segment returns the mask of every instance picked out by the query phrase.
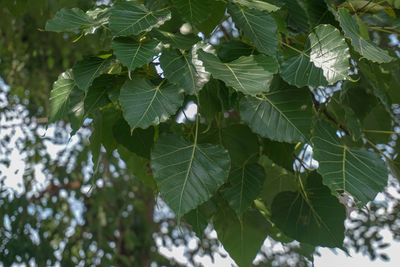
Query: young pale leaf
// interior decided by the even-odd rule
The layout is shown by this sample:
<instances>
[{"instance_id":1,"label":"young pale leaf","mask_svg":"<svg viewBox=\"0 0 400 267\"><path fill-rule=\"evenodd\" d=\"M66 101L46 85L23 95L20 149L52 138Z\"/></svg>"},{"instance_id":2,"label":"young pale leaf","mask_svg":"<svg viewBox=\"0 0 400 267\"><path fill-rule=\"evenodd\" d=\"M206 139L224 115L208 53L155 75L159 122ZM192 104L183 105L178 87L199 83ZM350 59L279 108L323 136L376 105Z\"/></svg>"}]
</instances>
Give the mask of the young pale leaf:
<instances>
[{"instance_id":1,"label":"young pale leaf","mask_svg":"<svg viewBox=\"0 0 400 267\"><path fill-rule=\"evenodd\" d=\"M258 196L262 188L263 183L265 178L265 174L264 170L260 165L256 164L246 164L246 165L231 171L228 179L229 185L223 189L222 193L224 197L235 212L239 216L245 211Z\"/></svg>"},{"instance_id":2,"label":"young pale leaf","mask_svg":"<svg viewBox=\"0 0 400 267\"><path fill-rule=\"evenodd\" d=\"M243 98L240 102L240 115L243 121L248 123L252 131L262 136L276 141L292 143L303 142L308 139L312 121L311 101L310 96L307 90L297 89L289 89L276 91L264 94L262 98L257 98L248 96Z\"/></svg>"},{"instance_id":3,"label":"young pale leaf","mask_svg":"<svg viewBox=\"0 0 400 267\"><path fill-rule=\"evenodd\" d=\"M164 8L158 10L154 10L150 11L144 6L134 1L124 2L125 1L120 1L112 7L111 12L110 21L109 25L113 36L122 36L135 35L139 34L143 32L147 32L154 28L162 25L167 20L171 19L171 14L169 10Z\"/></svg>"},{"instance_id":4,"label":"young pale leaf","mask_svg":"<svg viewBox=\"0 0 400 267\"><path fill-rule=\"evenodd\" d=\"M230 160L227 151L218 145L215 145L191 143L176 135L163 135L156 141L151 157L151 165L157 185L163 198L174 212L178 218L207 200L211 197L222 184L226 182L229 174L230 164Z\"/></svg>"},{"instance_id":5,"label":"young pale leaf","mask_svg":"<svg viewBox=\"0 0 400 267\"><path fill-rule=\"evenodd\" d=\"M45 31L64 32L72 32L77 31L83 28L83 27L87 27L93 24L96 21L86 14L80 9L77 8L67 9L64 8L57 12L54 18L46 22Z\"/></svg>"},{"instance_id":6,"label":"young pale leaf","mask_svg":"<svg viewBox=\"0 0 400 267\"><path fill-rule=\"evenodd\" d=\"M390 62L395 59L389 55L388 52L378 47L375 43L370 40L367 40L361 36L357 22L356 18L351 15L348 10L344 8L340 8L338 11L338 18L346 37L350 39L355 50L358 52L364 57L374 62L381 63L386 63Z\"/></svg>"},{"instance_id":7,"label":"young pale leaf","mask_svg":"<svg viewBox=\"0 0 400 267\"><path fill-rule=\"evenodd\" d=\"M191 95L199 91L203 84L198 82L198 74L196 69L192 62L192 58L191 53L187 54L177 50L164 50L160 58L161 69L163 69L165 77L171 82L176 84L185 90L186 93Z\"/></svg>"},{"instance_id":8,"label":"young pale leaf","mask_svg":"<svg viewBox=\"0 0 400 267\"><path fill-rule=\"evenodd\" d=\"M273 76L278 70L278 62L273 58L268 56L262 55L243 56L229 63L223 63L215 56L200 50L198 53L200 61L203 61L206 70L212 74L214 78L224 81L228 86L232 86L233 88L246 94L253 95L263 92L269 91L269 87L272 80Z\"/></svg>"},{"instance_id":9,"label":"young pale leaf","mask_svg":"<svg viewBox=\"0 0 400 267\"><path fill-rule=\"evenodd\" d=\"M228 10L231 15L236 27L242 29L252 42L258 50L259 52L267 54L272 56L276 54L278 47L277 30L277 26L273 17L269 14L265 12L254 9L250 9L241 7L233 4L228 5Z\"/></svg>"},{"instance_id":10,"label":"young pale leaf","mask_svg":"<svg viewBox=\"0 0 400 267\"><path fill-rule=\"evenodd\" d=\"M249 8L256 9L263 11L273 12L278 10L281 8L277 6L264 1L256 0L230 0L233 2Z\"/></svg>"},{"instance_id":11,"label":"young pale leaf","mask_svg":"<svg viewBox=\"0 0 400 267\"><path fill-rule=\"evenodd\" d=\"M388 176L387 169L382 159L375 153L362 148L351 148L341 142L337 135L335 130L331 127L329 123L325 121L319 121L315 127L312 139L314 146L314 157L319 163L319 168L316 170L323 176L323 183L331 189L332 194L336 194L340 191L348 192L358 200L365 204L369 201L373 200L377 194L382 191L387 184Z\"/></svg>"},{"instance_id":12,"label":"young pale leaf","mask_svg":"<svg viewBox=\"0 0 400 267\"><path fill-rule=\"evenodd\" d=\"M296 86L300 88L307 86L315 87L322 86L327 86L328 82L324 76L322 68L317 68L310 60L308 56L304 54L298 54L300 55L291 58L287 60L281 65L280 72L281 77L288 83Z\"/></svg>"},{"instance_id":13,"label":"young pale leaf","mask_svg":"<svg viewBox=\"0 0 400 267\"><path fill-rule=\"evenodd\" d=\"M72 70L76 84L81 89L86 93L94 80L96 78L100 75L102 71L108 67L108 63L110 63L110 58L98 57L92 56L94 57L89 57L84 59L80 61L75 64Z\"/></svg>"},{"instance_id":14,"label":"young pale leaf","mask_svg":"<svg viewBox=\"0 0 400 267\"><path fill-rule=\"evenodd\" d=\"M218 235L219 240L232 258L240 266L250 266L260 249L265 239L270 232L272 232L272 225L256 210L248 210L242 215L240 221L234 211L227 205L220 205L213 219L213 224Z\"/></svg>"},{"instance_id":15,"label":"young pale leaf","mask_svg":"<svg viewBox=\"0 0 400 267\"><path fill-rule=\"evenodd\" d=\"M52 91L50 93L50 106L49 123L51 123L66 117L70 110L70 96L73 90L78 90L77 88L71 72L69 71L63 73L59 76L57 81L54 83Z\"/></svg>"},{"instance_id":16,"label":"young pale leaf","mask_svg":"<svg viewBox=\"0 0 400 267\"><path fill-rule=\"evenodd\" d=\"M298 192L287 191L279 193L274 199L272 206L272 221L287 235L299 241L317 246L332 247L343 247L344 233L344 221L346 217L346 213L344 207L337 198L331 195L329 189L321 183L321 177L315 172L308 176L306 190L307 200Z\"/></svg>"},{"instance_id":17,"label":"young pale leaf","mask_svg":"<svg viewBox=\"0 0 400 267\"><path fill-rule=\"evenodd\" d=\"M165 79L158 85L154 85L144 78L134 78L133 80L129 80L122 86L120 96L120 101L125 119L133 130L138 127L144 129L152 125L156 125L167 120L170 116L175 113L182 104L183 100L183 96L181 93L181 88L175 85L167 83Z\"/></svg>"},{"instance_id":18,"label":"young pale leaf","mask_svg":"<svg viewBox=\"0 0 400 267\"><path fill-rule=\"evenodd\" d=\"M112 47L117 58L123 65L127 67L129 71L133 71L136 68L148 63L152 61L153 57L158 55L160 51L156 49L159 43L158 41L154 40L150 40L138 41L133 39L121 38L117 38L112 41Z\"/></svg>"}]
</instances>

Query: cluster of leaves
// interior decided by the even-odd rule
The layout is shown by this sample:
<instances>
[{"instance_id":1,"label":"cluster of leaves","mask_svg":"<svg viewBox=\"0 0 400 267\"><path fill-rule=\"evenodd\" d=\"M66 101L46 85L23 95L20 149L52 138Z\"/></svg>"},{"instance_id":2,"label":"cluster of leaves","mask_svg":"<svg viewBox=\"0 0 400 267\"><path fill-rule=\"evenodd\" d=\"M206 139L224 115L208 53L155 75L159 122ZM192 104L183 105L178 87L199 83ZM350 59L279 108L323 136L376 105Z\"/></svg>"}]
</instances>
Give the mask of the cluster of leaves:
<instances>
[{"instance_id":1,"label":"cluster of leaves","mask_svg":"<svg viewBox=\"0 0 400 267\"><path fill-rule=\"evenodd\" d=\"M395 46L388 41L398 33L397 1L346 1L288 0L279 2L255 0L208 1L193 0L149 0L145 1L118 1L112 5L97 6L87 11L76 8L60 10L46 25L45 30L74 33L78 36L97 35L101 32L104 44L103 51L86 57L60 75L51 92L49 122L68 118L75 133L89 117L93 122L93 132L90 139L95 174L100 172L102 146L108 154L122 147L128 151L124 160L129 161L133 174L162 198L175 213L179 222L182 216L199 237L211 220L221 242L239 266L249 266L267 235L281 242L297 241L309 245L343 248L345 209L337 197L343 194L350 194L359 205L366 205L387 185L388 171L397 178L399 161L396 156L383 154L377 143L387 144L399 120L394 109L399 100L400 71ZM195 121L178 124L175 116L185 112L185 106L192 101L199 107ZM319 166L315 171L305 162L302 147L311 146ZM236 37L224 28L224 21L233 21L240 34ZM210 44L208 38L217 33L224 34L218 43ZM318 91L331 92L323 102Z\"/></svg>"}]
</instances>

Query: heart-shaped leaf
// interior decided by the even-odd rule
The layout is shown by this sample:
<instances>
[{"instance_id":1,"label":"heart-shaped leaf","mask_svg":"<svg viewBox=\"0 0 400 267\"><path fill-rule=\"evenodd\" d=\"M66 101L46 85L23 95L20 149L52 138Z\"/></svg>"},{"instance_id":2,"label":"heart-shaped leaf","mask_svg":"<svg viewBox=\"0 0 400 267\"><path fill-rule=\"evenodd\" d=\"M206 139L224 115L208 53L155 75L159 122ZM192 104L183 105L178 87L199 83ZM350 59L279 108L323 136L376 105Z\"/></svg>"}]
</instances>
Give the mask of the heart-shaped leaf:
<instances>
[{"instance_id":1,"label":"heart-shaped leaf","mask_svg":"<svg viewBox=\"0 0 400 267\"><path fill-rule=\"evenodd\" d=\"M248 123L253 132L276 141L292 143L303 142L308 139L312 121L311 102L310 96L307 90L299 89L289 89L287 90L279 90L264 94L263 97L252 97L248 96L243 98L240 102L240 115L243 121Z\"/></svg>"},{"instance_id":2,"label":"heart-shaped leaf","mask_svg":"<svg viewBox=\"0 0 400 267\"><path fill-rule=\"evenodd\" d=\"M278 65L275 59L269 56L261 55L243 56L229 63L223 63L215 56L200 50L198 53L200 61L203 61L206 70L212 74L214 78L224 81L228 86L232 86L233 88L246 94L254 95L261 92L268 92L273 76L278 70Z\"/></svg>"},{"instance_id":3,"label":"heart-shaped leaf","mask_svg":"<svg viewBox=\"0 0 400 267\"><path fill-rule=\"evenodd\" d=\"M214 145L191 143L176 135L162 135L156 142L151 157L151 165L157 185L163 198L169 206L175 213L178 218L196 207L210 198L227 179L229 174L230 166L230 162L228 152L219 145Z\"/></svg>"},{"instance_id":4,"label":"heart-shaped leaf","mask_svg":"<svg viewBox=\"0 0 400 267\"><path fill-rule=\"evenodd\" d=\"M110 23L109 22L111 31L114 36L122 36L135 35L139 34L143 32L147 32L154 28L162 25L167 20L171 19L171 14L168 9L164 8L157 10L149 10L144 6L134 1L120 1L114 5L111 10Z\"/></svg>"},{"instance_id":5,"label":"heart-shaped leaf","mask_svg":"<svg viewBox=\"0 0 400 267\"><path fill-rule=\"evenodd\" d=\"M278 194L274 199L272 206L272 221L287 235L299 241L317 246L336 247L343 247L344 233L345 229L344 225L344 221L346 217L345 207L341 204L337 198L331 195L329 189L322 184L320 175L314 172L308 176L307 183L305 190L306 198L299 192L284 191Z\"/></svg>"},{"instance_id":6,"label":"heart-shaped leaf","mask_svg":"<svg viewBox=\"0 0 400 267\"><path fill-rule=\"evenodd\" d=\"M362 148L353 148L343 144L337 135L335 130L325 121L319 121L315 127L312 139L314 146L314 157L319 163L319 168L316 170L323 176L323 183L330 188L333 194L344 191L350 193L358 200L365 204L369 201L373 200L377 194L382 191L387 184L388 174L385 164L381 158L375 153Z\"/></svg>"},{"instance_id":7,"label":"heart-shaped leaf","mask_svg":"<svg viewBox=\"0 0 400 267\"><path fill-rule=\"evenodd\" d=\"M135 78L125 82L121 89L120 97L120 101L125 119L133 130L138 127L144 129L152 125L156 125L169 119L170 115L175 114L178 109L182 104L183 100L183 96L181 93L181 88L173 84L169 84L164 79L158 86L143 78Z\"/></svg>"}]
</instances>

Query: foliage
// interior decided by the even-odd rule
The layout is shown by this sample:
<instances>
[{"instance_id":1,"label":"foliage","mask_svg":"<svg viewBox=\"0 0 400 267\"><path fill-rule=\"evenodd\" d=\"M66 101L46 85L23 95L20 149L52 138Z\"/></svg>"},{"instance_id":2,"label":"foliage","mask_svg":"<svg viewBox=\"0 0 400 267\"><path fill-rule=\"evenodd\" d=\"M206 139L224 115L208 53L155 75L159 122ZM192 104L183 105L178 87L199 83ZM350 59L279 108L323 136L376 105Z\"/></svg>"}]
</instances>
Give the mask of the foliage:
<instances>
[{"instance_id":1,"label":"foliage","mask_svg":"<svg viewBox=\"0 0 400 267\"><path fill-rule=\"evenodd\" d=\"M142 239L138 232L153 232L152 226L138 222L141 216L152 216L154 207L153 196L162 198L175 214L177 228L190 224L197 237L202 238L208 223L212 223L219 240L238 265L250 266L266 237L286 244L295 240L300 243L299 253L311 259L315 247L322 246L344 249L346 211L351 209L349 202L362 211L387 185L389 175L399 179L399 150L396 145L399 107L400 70L398 60L398 44L393 41L400 32L398 27L399 1L286 0L282 1L242 0L209 1L199 0L144 0L140 1L121 1L79 9L75 7L60 10L45 25L45 31L63 32L76 38L78 47L84 47L87 42L96 47L83 52L84 57L66 65L50 93L49 121L68 120L71 124L73 134L90 125L90 145L93 167L91 181L95 181L100 174L127 175L126 181L96 191L86 200L89 206L94 202L115 202L118 209L98 210L97 215L109 221L95 220L85 213L85 223L99 225L95 233L118 245L123 258L114 259L120 265L139 261L143 265L149 264L147 251L134 255L137 251L136 244L154 245L152 239ZM143 194L145 202L136 197L132 206L140 215L133 220L113 220L120 215L108 213L119 212L130 203L128 186L135 196ZM179 124L176 117L186 116L190 102L198 108L195 119ZM107 236L103 231L110 225L110 229L124 229L124 235ZM97 248L104 252L111 251L108 243L96 243ZM314 157L320 166L309 164L305 157ZM118 160L123 160L129 169L118 168ZM306 151L306 147L313 148L313 155ZM114 170L107 170L111 161ZM345 195L350 201L342 201Z\"/></svg>"}]
</instances>

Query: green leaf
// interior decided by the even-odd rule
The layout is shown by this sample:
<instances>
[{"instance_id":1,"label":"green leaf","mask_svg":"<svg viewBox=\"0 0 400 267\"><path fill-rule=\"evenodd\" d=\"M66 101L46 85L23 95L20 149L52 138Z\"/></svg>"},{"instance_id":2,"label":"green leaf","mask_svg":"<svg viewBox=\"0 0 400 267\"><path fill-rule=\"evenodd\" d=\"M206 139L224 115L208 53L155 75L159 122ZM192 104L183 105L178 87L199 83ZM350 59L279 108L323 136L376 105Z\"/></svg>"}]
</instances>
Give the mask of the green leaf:
<instances>
[{"instance_id":1,"label":"green leaf","mask_svg":"<svg viewBox=\"0 0 400 267\"><path fill-rule=\"evenodd\" d=\"M294 160L293 153L295 153L295 145L293 144L286 143L273 141L269 139L265 138L263 138L263 153L276 164L284 168L289 171L293 172L293 166Z\"/></svg>"},{"instance_id":2,"label":"green leaf","mask_svg":"<svg viewBox=\"0 0 400 267\"><path fill-rule=\"evenodd\" d=\"M223 62L229 62L237 59L242 56L247 56L251 55L254 51L253 47L241 41L237 40L231 40L228 42L226 42L222 44L218 51L218 56L221 60Z\"/></svg>"},{"instance_id":3,"label":"green leaf","mask_svg":"<svg viewBox=\"0 0 400 267\"><path fill-rule=\"evenodd\" d=\"M185 90L186 93L192 95L199 91L203 85L203 83L199 82L198 74L196 69L192 62L192 58L191 54L183 53L177 50L164 50L160 58L161 69L163 69L165 77L171 82L176 84Z\"/></svg>"},{"instance_id":4,"label":"green leaf","mask_svg":"<svg viewBox=\"0 0 400 267\"><path fill-rule=\"evenodd\" d=\"M345 41L341 35L338 29L330 25L318 25L309 36L308 39L310 42L310 61L314 63L315 66L322 69L325 77L329 84L333 84L338 81L348 79L349 61L350 56L349 49Z\"/></svg>"},{"instance_id":5,"label":"green leaf","mask_svg":"<svg viewBox=\"0 0 400 267\"><path fill-rule=\"evenodd\" d=\"M386 166L382 159L375 153L362 148L353 148L343 144L336 134L336 131L325 121L319 121L315 127L312 139L315 159L319 162L319 168L316 170L323 176L323 183L329 187L334 195L341 191L348 192L358 200L365 204L369 201L373 200L377 194L383 190L387 183L388 175Z\"/></svg>"},{"instance_id":6,"label":"green leaf","mask_svg":"<svg viewBox=\"0 0 400 267\"><path fill-rule=\"evenodd\" d=\"M293 173L285 169L278 166L268 158L264 156L260 158L260 163L263 167L265 171L266 178L261 192L261 198L267 207L271 208L272 203L275 196L284 191L291 190L297 190L298 186L296 177Z\"/></svg>"},{"instance_id":7,"label":"green leaf","mask_svg":"<svg viewBox=\"0 0 400 267\"><path fill-rule=\"evenodd\" d=\"M110 154L116 149L118 144L117 143L114 137L113 131L113 127L114 125L122 116L121 112L113 107L109 107L102 110L101 109L102 117L102 137L101 141L106 150L107 153Z\"/></svg>"},{"instance_id":8,"label":"green leaf","mask_svg":"<svg viewBox=\"0 0 400 267\"><path fill-rule=\"evenodd\" d=\"M68 117L72 130L70 134L73 135L79 130L82 125L85 118L84 103L84 101L85 95L83 91L78 89L79 90L73 90L70 95L70 105Z\"/></svg>"},{"instance_id":9,"label":"green leaf","mask_svg":"<svg viewBox=\"0 0 400 267\"><path fill-rule=\"evenodd\" d=\"M356 15L352 16L347 9L341 8L338 11L338 18L346 37L350 39L355 50L361 54L364 57L374 62L381 63L386 63L390 62L395 59L389 55L388 52L380 48L373 42L362 37L360 33L359 26L357 22Z\"/></svg>"},{"instance_id":10,"label":"green leaf","mask_svg":"<svg viewBox=\"0 0 400 267\"><path fill-rule=\"evenodd\" d=\"M124 2L126 1L121 1L114 5L111 10L111 14L110 21L109 25L113 36L120 36L137 35L143 32L147 32L154 28L162 25L166 21L171 19L171 14L169 10L164 8L158 10L154 10L150 11L144 6L134 1Z\"/></svg>"},{"instance_id":11,"label":"green leaf","mask_svg":"<svg viewBox=\"0 0 400 267\"><path fill-rule=\"evenodd\" d=\"M115 80L113 75L105 74L95 79L92 85L89 89L84 101L84 109L86 117L89 113L93 113L99 108L106 106L110 101L108 97L108 91L113 87Z\"/></svg>"},{"instance_id":12,"label":"green leaf","mask_svg":"<svg viewBox=\"0 0 400 267\"><path fill-rule=\"evenodd\" d=\"M57 12L54 18L46 22L45 31L64 32L74 32L79 30L85 27L88 27L96 21L86 14L80 9L77 8L67 9L64 8Z\"/></svg>"},{"instance_id":13,"label":"green leaf","mask_svg":"<svg viewBox=\"0 0 400 267\"><path fill-rule=\"evenodd\" d=\"M215 117L218 113L222 111L222 106L221 101L219 98L219 93L220 89L223 84L219 80L211 79L208 83L204 85L203 89L199 92L199 111L202 117L206 118L207 122L211 122Z\"/></svg>"},{"instance_id":14,"label":"green leaf","mask_svg":"<svg viewBox=\"0 0 400 267\"><path fill-rule=\"evenodd\" d=\"M222 129L221 135L222 141L223 146L228 150L231 160L232 166L242 166L246 162L256 162L259 151L258 137L253 133L252 133L248 126L244 124L234 124Z\"/></svg>"},{"instance_id":15,"label":"green leaf","mask_svg":"<svg viewBox=\"0 0 400 267\"><path fill-rule=\"evenodd\" d=\"M393 113L392 105L394 101L399 100L397 96L399 89L400 81L398 81L399 68L396 63L386 64L381 64L373 63L365 61L360 61L357 66L361 77L361 85L364 90L371 91L390 115L392 120L399 124L400 124L400 118Z\"/></svg>"},{"instance_id":16,"label":"green leaf","mask_svg":"<svg viewBox=\"0 0 400 267\"><path fill-rule=\"evenodd\" d=\"M163 42L163 44L169 44L173 47L178 48L183 50L187 50L191 49L193 45L202 40L201 39L201 38L193 34L183 35L179 33L175 33L175 34L169 32L158 30L154 30L150 32L150 35L158 40Z\"/></svg>"},{"instance_id":17,"label":"green leaf","mask_svg":"<svg viewBox=\"0 0 400 267\"><path fill-rule=\"evenodd\" d=\"M391 136L389 133L393 131L392 125L392 121L389 114L386 111L384 107L379 105L370 109L370 111L364 119L363 122L363 129L367 138L371 141L376 144L387 144L391 140Z\"/></svg>"},{"instance_id":18,"label":"green leaf","mask_svg":"<svg viewBox=\"0 0 400 267\"><path fill-rule=\"evenodd\" d=\"M273 12L278 10L281 8L277 6L264 1L256 0L230 0L233 2L249 8L256 9L263 11Z\"/></svg>"},{"instance_id":19,"label":"green leaf","mask_svg":"<svg viewBox=\"0 0 400 267\"><path fill-rule=\"evenodd\" d=\"M250 266L260 249L265 239L271 230L273 228L266 219L256 210L248 210L242 215L240 221L237 217L235 213L228 205L220 205L213 219L213 224L218 235L219 240L232 258L240 266Z\"/></svg>"},{"instance_id":20,"label":"green leaf","mask_svg":"<svg viewBox=\"0 0 400 267\"><path fill-rule=\"evenodd\" d=\"M142 182L143 184L148 186L154 190L152 191L157 191L157 186L153 177L151 168L150 167L150 161L147 159L139 156L122 146L118 146L118 152L121 157L125 162L130 171L134 174L135 178L136 178Z\"/></svg>"},{"instance_id":21,"label":"green leaf","mask_svg":"<svg viewBox=\"0 0 400 267\"><path fill-rule=\"evenodd\" d=\"M112 48L116 57L123 65L127 67L129 71L133 71L134 69L150 62L153 60L153 57L158 55L160 51L156 49L159 44L159 42L155 40L150 40L138 41L133 39L123 38L117 38L112 41Z\"/></svg>"},{"instance_id":22,"label":"green leaf","mask_svg":"<svg viewBox=\"0 0 400 267\"><path fill-rule=\"evenodd\" d=\"M274 58L268 56L262 55L243 56L229 63L223 63L215 56L200 50L198 53L200 61L203 61L206 70L212 74L214 78L224 81L228 86L232 86L233 88L246 94L255 95L255 94L268 91L274 74L277 72L278 64Z\"/></svg>"},{"instance_id":23,"label":"green leaf","mask_svg":"<svg viewBox=\"0 0 400 267\"><path fill-rule=\"evenodd\" d=\"M203 233L209 222L211 217L216 211L216 207L211 198L210 200L202 204L196 208L185 214L184 218L187 223L191 225L192 229L196 234L198 238L202 239L203 235Z\"/></svg>"},{"instance_id":24,"label":"green leaf","mask_svg":"<svg viewBox=\"0 0 400 267\"><path fill-rule=\"evenodd\" d=\"M99 168L101 152L102 129L102 117L100 112L96 112L94 119L93 126L94 129L92 134L89 139L90 145L89 143L90 150L92 154L93 170L92 175L93 179L95 175L97 175Z\"/></svg>"},{"instance_id":25,"label":"green leaf","mask_svg":"<svg viewBox=\"0 0 400 267\"><path fill-rule=\"evenodd\" d=\"M94 20L94 22L86 27L84 27L83 32L85 35L88 34L93 34L99 29L104 26L104 29L108 28L104 25L109 23L110 13L111 8L109 7L99 6L87 11L86 13L90 18Z\"/></svg>"},{"instance_id":26,"label":"green leaf","mask_svg":"<svg viewBox=\"0 0 400 267\"><path fill-rule=\"evenodd\" d=\"M201 24L194 25L195 31L196 29L198 33L199 32L203 33L206 38L211 37L211 36L216 28L216 26L226 19L226 5L223 1L208 0L209 4L208 8L209 10L208 15Z\"/></svg>"},{"instance_id":27,"label":"green leaf","mask_svg":"<svg viewBox=\"0 0 400 267\"><path fill-rule=\"evenodd\" d=\"M265 177L264 169L260 165L256 164L247 164L243 166L231 171L228 180L229 185L223 189L222 193L225 198L236 213L239 216L246 210L250 207L251 203L257 198L262 188Z\"/></svg>"},{"instance_id":28,"label":"green leaf","mask_svg":"<svg viewBox=\"0 0 400 267\"><path fill-rule=\"evenodd\" d=\"M227 179L229 174L230 166L230 160L227 151L218 145L201 144L191 143L176 135L161 135L155 144L151 157L151 165L154 175L156 181L162 197L179 218L184 214L193 209L210 198Z\"/></svg>"},{"instance_id":29,"label":"green leaf","mask_svg":"<svg viewBox=\"0 0 400 267\"><path fill-rule=\"evenodd\" d=\"M343 247L344 233L345 232L344 221L346 217L345 207L339 202L337 198L331 195L329 189L321 184L321 177L315 172L308 175L307 184L305 190L306 198L299 192L295 192L287 191L279 193L274 199L272 206L272 221L287 235L299 241L317 246L332 247Z\"/></svg>"},{"instance_id":30,"label":"green leaf","mask_svg":"<svg viewBox=\"0 0 400 267\"><path fill-rule=\"evenodd\" d=\"M120 97L120 101L125 119L133 130L138 127L144 129L152 125L156 125L169 119L170 115L175 114L178 109L182 104L183 100L183 96L181 92L182 89L175 85L167 83L165 79L158 85L154 85L144 78L134 78L133 80L129 80L125 82L121 89Z\"/></svg>"},{"instance_id":31,"label":"green leaf","mask_svg":"<svg viewBox=\"0 0 400 267\"><path fill-rule=\"evenodd\" d=\"M70 110L70 96L73 90L78 90L77 88L71 72L67 71L60 75L55 83L54 83L52 91L50 93L50 106L49 123L51 123L61 119L64 119L68 114Z\"/></svg>"},{"instance_id":32,"label":"green leaf","mask_svg":"<svg viewBox=\"0 0 400 267\"><path fill-rule=\"evenodd\" d=\"M280 74L283 79L289 84L299 87L311 86L312 87L325 86L329 85L325 77L321 68L317 68L310 60L308 56L304 54L298 54L300 55L291 58L283 62L280 69Z\"/></svg>"},{"instance_id":33,"label":"green leaf","mask_svg":"<svg viewBox=\"0 0 400 267\"><path fill-rule=\"evenodd\" d=\"M248 96L241 99L240 104L240 115L243 121L248 123L252 131L264 137L277 141L290 143L305 142L308 138L312 121L312 106L310 96L307 90L299 89L290 89L286 90L279 90L264 94L262 98L257 98Z\"/></svg>"},{"instance_id":34,"label":"green leaf","mask_svg":"<svg viewBox=\"0 0 400 267\"><path fill-rule=\"evenodd\" d=\"M177 8L179 12L182 16L184 20L189 22L195 25L197 25L204 21L208 19L209 16L212 9L212 7L215 1L211 0L172 0L173 5Z\"/></svg>"},{"instance_id":35,"label":"green leaf","mask_svg":"<svg viewBox=\"0 0 400 267\"><path fill-rule=\"evenodd\" d=\"M259 52L267 54L272 56L276 54L278 47L277 30L277 26L273 17L269 14L265 12L254 9L243 8L233 4L229 4L228 7L228 11L231 15L236 27L241 28L258 50Z\"/></svg>"},{"instance_id":36,"label":"green leaf","mask_svg":"<svg viewBox=\"0 0 400 267\"><path fill-rule=\"evenodd\" d=\"M308 17L306 11L305 5L305 1L293 0L285 0L286 6L288 10L288 26L293 29L300 32L305 32L305 33L309 32L310 27Z\"/></svg>"},{"instance_id":37,"label":"green leaf","mask_svg":"<svg viewBox=\"0 0 400 267\"><path fill-rule=\"evenodd\" d=\"M285 0L288 11L288 23L289 27L297 31L302 32L308 33L311 29L320 24L326 23L334 25L335 22L333 16L328 11L326 6L325 1L317 0Z\"/></svg>"},{"instance_id":38,"label":"green leaf","mask_svg":"<svg viewBox=\"0 0 400 267\"><path fill-rule=\"evenodd\" d=\"M341 104L338 96L340 92L338 92L332 97L330 102L327 105L327 109L330 114L335 117L337 121L349 131L354 141L358 140L361 136L361 124L358 118L352 108L343 103Z\"/></svg>"},{"instance_id":39,"label":"green leaf","mask_svg":"<svg viewBox=\"0 0 400 267\"><path fill-rule=\"evenodd\" d=\"M116 122L113 126L113 135L115 139L118 143L122 145L130 151L136 154L141 157L148 159L150 158L150 152L154 142L154 128L150 127L144 130L139 128L132 131L129 126L125 120L121 118L120 120Z\"/></svg>"},{"instance_id":40,"label":"green leaf","mask_svg":"<svg viewBox=\"0 0 400 267\"><path fill-rule=\"evenodd\" d=\"M94 80L96 78L108 67L108 63L110 63L110 57L105 58L103 57L92 56L84 59L80 61L75 64L72 70L76 84L81 89L86 93Z\"/></svg>"}]
</instances>

